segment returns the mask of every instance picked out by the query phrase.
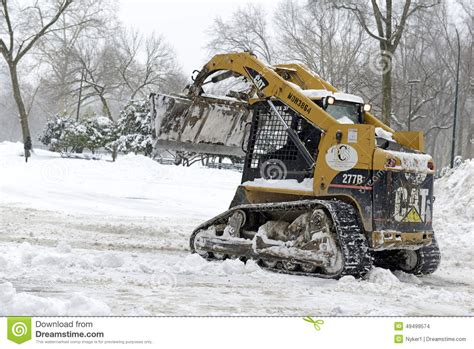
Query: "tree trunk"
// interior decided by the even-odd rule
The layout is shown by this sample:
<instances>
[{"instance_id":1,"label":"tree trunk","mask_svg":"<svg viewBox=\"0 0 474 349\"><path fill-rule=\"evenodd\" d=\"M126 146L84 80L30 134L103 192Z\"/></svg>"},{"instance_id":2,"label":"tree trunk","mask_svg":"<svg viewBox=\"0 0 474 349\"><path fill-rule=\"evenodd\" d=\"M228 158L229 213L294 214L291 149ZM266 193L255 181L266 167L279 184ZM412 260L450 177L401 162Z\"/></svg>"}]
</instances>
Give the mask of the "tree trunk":
<instances>
[{"instance_id":1,"label":"tree trunk","mask_svg":"<svg viewBox=\"0 0 474 349\"><path fill-rule=\"evenodd\" d=\"M426 152L427 150L428 154L432 154L435 155L436 153L436 147L437 141L440 131L441 130L434 130L434 135L430 137L429 142L429 147L427 147ZM441 164L442 163L440 158L438 155L438 159L435 160L436 163L440 165L437 167L441 168L442 167Z\"/></svg>"},{"instance_id":2,"label":"tree trunk","mask_svg":"<svg viewBox=\"0 0 474 349\"><path fill-rule=\"evenodd\" d=\"M110 109L108 105L107 101L103 95L100 95L100 99L102 103L103 107L103 111L106 115L111 121L114 121L113 117L112 117Z\"/></svg>"},{"instance_id":3,"label":"tree trunk","mask_svg":"<svg viewBox=\"0 0 474 349\"><path fill-rule=\"evenodd\" d=\"M31 142L31 138L28 120L28 116L22 97L19 83L18 79L17 70L15 63L10 63L9 66L11 81L12 83L13 95L18 108L23 140L23 142L25 145Z\"/></svg>"},{"instance_id":4,"label":"tree trunk","mask_svg":"<svg viewBox=\"0 0 474 349\"><path fill-rule=\"evenodd\" d=\"M461 129L461 144L465 143L464 144L464 149L460 149L464 159L469 159L473 158L472 147L474 140L474 124L472 119L471 110L473 101L472 98L472 82L463 89L465 94L464 101L461 114L461 119L466 119L466 126ZM467 65L466 70L467 70L465 76L468 77L472 77L473 67L473 47L474 46L470 45L466 56L465 63ZM462 135L464 128L466 131L466 135L465 142L462 138Z\"/></svg>"},{"instance_id":5,"label":"tree trunk","mask_svg":"<svg viewBox=\"0 0 474 349\"><path fill-rule=\"evenodd\" d=\"M465 157L469 159L474 158L473 150L474 134L474 124L472 120L472 118L468 117L468 127L467 125L468 132L466 144Z\"/></svg>"},{"instance_id":6,"label":"tree trunk","mask_svg":"<svg viewBox=\"0 0 474 349\"><path fill-rule=\"evenodd\" d=\"M390 126L390 122L392 109L392 64L392 57L390 54L386 54L382 53L382 58L384 63L383 67L382 76L382 120L386 125Z\"/></svg>"}]
</instances>

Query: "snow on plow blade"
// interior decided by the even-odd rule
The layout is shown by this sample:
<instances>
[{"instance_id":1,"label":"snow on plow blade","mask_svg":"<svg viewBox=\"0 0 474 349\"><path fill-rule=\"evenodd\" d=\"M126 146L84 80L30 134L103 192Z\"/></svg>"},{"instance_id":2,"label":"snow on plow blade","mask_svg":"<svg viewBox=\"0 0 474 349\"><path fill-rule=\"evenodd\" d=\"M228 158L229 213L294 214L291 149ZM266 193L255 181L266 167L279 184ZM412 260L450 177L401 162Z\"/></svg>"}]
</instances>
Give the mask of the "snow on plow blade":
<instances>
[{"instance_id":1,"label":"snow on plow blade","mask_svg":"<svg viewBox=\"0 0 474 349\"><path fill-rule=\"evenodd\" d=\"M241 146L245 142L246 134L246 126L251 120L252 115L248 107L247 103L225 97L221 98L206 96L189 96L157 94L151 96L154 109L156 142L155 150L162 149L207 154L234 156L245 156Z\"/></svg>"}]
</instances>

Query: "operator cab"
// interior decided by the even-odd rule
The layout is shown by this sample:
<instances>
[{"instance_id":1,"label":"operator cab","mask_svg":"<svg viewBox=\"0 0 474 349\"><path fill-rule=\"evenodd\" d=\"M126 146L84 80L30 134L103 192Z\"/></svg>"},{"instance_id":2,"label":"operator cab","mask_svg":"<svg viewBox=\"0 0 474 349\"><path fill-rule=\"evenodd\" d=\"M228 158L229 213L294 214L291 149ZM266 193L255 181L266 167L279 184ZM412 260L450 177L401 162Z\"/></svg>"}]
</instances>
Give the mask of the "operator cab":
<instances>
[{"instance_id":1,"label":"operator cab","mask_svg":"<svg viewBox=\"0 0 474 349\"><path fill-rule=\"evenodd\" d=\"M309 90L302 90L302 93L322 108L339 122L345 124L362 124L364 121L363 116L365 111L370 111L370 104L364 104L363 99L358 96L350 94L337 92L333 92L326 90L311 89Z\"/></svg>"},{"instance_id":2,"label":"operator cab","mask_svg":"<svg viewBox=\"0 0 474 349\"><path fill-rule=\"evenodd\" d=\"M262 177L269 179L295 179L300 182L305 178L312 177L313 171L308 165L295 143L289 137L280 120L263 100L252 105L255 111L249 138L249 143L243 177L243 182ZM360 124L364 122L363 113L368 110L361 97L350 94L312 89L314 90L301 90L302 93L327 112L339 122L345 124ZM318 149L322 134L320 129L306 120L280 101L274 101L277 110L286 123L296 134L315 162L318 156Z\"/></svg>"}]
</instances>

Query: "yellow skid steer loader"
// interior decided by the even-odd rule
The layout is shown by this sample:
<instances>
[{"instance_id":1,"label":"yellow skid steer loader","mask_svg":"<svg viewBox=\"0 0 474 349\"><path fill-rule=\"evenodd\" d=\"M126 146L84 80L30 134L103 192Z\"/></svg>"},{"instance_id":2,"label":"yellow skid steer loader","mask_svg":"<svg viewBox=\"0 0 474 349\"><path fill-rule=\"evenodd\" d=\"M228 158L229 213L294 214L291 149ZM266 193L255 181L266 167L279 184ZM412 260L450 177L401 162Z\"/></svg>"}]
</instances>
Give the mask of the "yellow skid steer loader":
<instances>
[{"instance_id":1,"label":"yellow skid steer loader","mask_svg":"<svg viewBox=\"0 0 474 349\"><path fill-rule=\"evenodd\" d=\"M217 54L197 74L184 95L151 95L155 123L156 139L155 147L220 155L245 156L242 179L228 210L197 227L190 237L190 250L210 260L221 260L227 258L254 259L263 267L279 272L333 278L349 275L361 277L374 265L416 274L431 274L437 269L441 258L432 227L434 165L431 156L424 154L423 134L419 132L396 132L370 113L370 106L359 96L338 92L333 86L300 64L266 65L250 53ZM245 79L251 86L246 92L232 92L230 97L214 97L205 94L206 86L232 77Z\"/></svg>"}]
</instances>

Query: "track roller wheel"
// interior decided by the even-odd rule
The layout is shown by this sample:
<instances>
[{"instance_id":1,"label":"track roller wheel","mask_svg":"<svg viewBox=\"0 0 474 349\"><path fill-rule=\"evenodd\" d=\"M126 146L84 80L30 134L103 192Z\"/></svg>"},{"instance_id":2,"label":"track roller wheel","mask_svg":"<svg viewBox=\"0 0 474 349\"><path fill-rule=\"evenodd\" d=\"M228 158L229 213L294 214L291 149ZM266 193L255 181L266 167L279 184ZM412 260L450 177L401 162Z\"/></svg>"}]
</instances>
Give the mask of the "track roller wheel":
<instances>
[{"instance_id":1,"label":"track roller wheel","mask_svg":"<svg viewBox=\"0 0 474 349\"><path fill-rule=\"evenodd\" d=\"M284 261L283 264L284 269L290 271L297 271L299 269L299 265L300 264L289 261Z\"/></svg>"},{"instance_id":2,"label":"track roller wheel","mask_svg":"<svg viewBox=\"0 0 474 349\"><path fill-rule=\"evenodd\" d=\"M303 272L308 273L314 273L316 271L317 267L312 264L308 263L304 263L300 265Z\"/></svg>"},{"instance_id":3,"label":"track roller wheel","mask_svg":"<svg viewBox=\"0 0 474 349\"><path fill-rule=\"evenodd\" d=\"M260 262L263 266L270 268L276 268L278 262L275 260L265 260L261 259Z\"/></svg>"},{"instance_id":4,"label":"track roller wheel","mask_svg":"<svg viewBox=\"0 0 474 349\"><path fill-rule=\"evenodd\" d=\"M418 275L424 275L431 274L436 271L440 263L440 251L437 243L434 237L431 244L415 250L404 250L382 251L375 254L375 265L393 270L401 270L407 273Z\"/></svg>"},{"instance_id":5,"label":"track roller wheel","mask_svg":"<svg viewBox=\"0 0 474 349\"><path fill-rule=\"evenodd\" d=\"M223 260L227 259L227 255L220 253L213 252L213 257L217 260Z\"/></svg>"}]
</instances>

